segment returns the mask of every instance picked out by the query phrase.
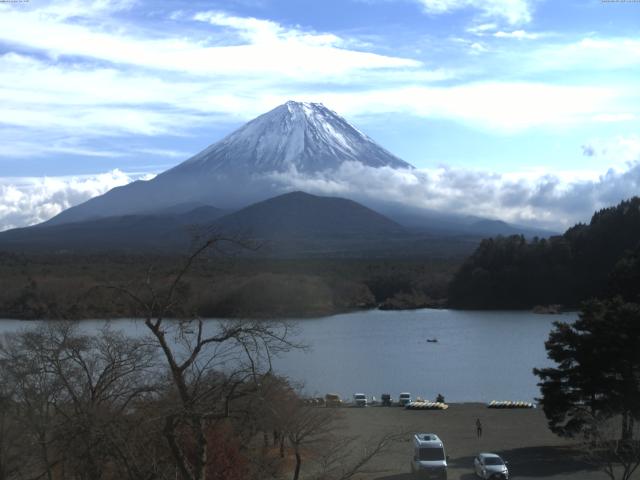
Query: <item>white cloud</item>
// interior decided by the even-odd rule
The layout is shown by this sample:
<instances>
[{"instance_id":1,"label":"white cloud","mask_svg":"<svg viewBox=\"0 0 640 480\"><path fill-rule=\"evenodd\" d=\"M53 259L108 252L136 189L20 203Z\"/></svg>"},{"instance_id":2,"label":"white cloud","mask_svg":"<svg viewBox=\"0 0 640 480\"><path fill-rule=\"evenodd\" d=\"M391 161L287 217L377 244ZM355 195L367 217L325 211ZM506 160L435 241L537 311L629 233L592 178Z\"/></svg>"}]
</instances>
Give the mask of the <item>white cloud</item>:
<instances>
[{"instance_id":1,"label":"white cloud","mask_svg":"<svg viewBox=\"0 0 640 480\"><path fill-rule=\"evenodd\" d=\"M511 32L499 31L496 32L492 35L497 38L511 38L521 40L525 39L532 40L541 38L542 34L537 33L533 33L527 32L523 30L516 30Z\"/></svg>"},{"instance_id":2,"label":"white cloud","mask_svg":"<svg viewBox=\"0 0 640 480\"><path fill-rule=\"evenodd\" d=\"M622 37L600 38L588 37L579 40L566 43L552 43L532 51L527 55L530 69L537 71L550 71L554 70L571 71L582 69L591 71L621 69L640 66L640 39Z\"/></svg>"},{"instance_id":3,"label":"white cloud","mask_svg":"<svg viewBox=\"0 0 640 480\"><path fill-rule=\"evenodd\" d=\"M215 115L245 119L258 115L319 82L341 86L356 81L371 85L390 78L427 82L450 78L452 73L439 68L433 72L420 67L422 63L411 59L381 55L354 49L352 40L331 34L289 28L272 21L228 15L220 12L203 12L190 16L173 32L131 29L110 17L112 2L56 2L44 6L31 4L19 9L0 5L0 42L21 47L0 57L0 116L3 124L29 133L35 145L22 144L13 137L0 136L5 156L13 152L51 152L52 148L39 145L42 136L57 133L58 140L71 137L82 139L86 145L93 136L183 134L191 129L218 120ZM117 2L115 8L128 8L130 2ZM207 23L213 32L205 31ZM37 55L23 53L35 50Z\"/></svg>"},{"instance_id":4,"label":"white cloud","mask_svg":"<svg viewBox=\"0 0 640 480\"><path fill-rule=\"evenodd\" d=\"M637 194L640 184L640 154L635 161L620 171L609 170L603 174L581 172L514 172L507 174L497 174L484 171L445 167L425 170L396 170L389 168L371 168L356 162L346 163L336 172L308 176L294 173L274 174L272 178L291 190L301 190L318 194L344 196L374 203L382 199L416 207L450 213L479 216L552 229L560 231L578 222L588 221L593 212L601 208L612 205Z\"/></svg>"},{"instance_id":5,"label":"white cloud","mask_svg":"<svg viewBox=\"0 0 640 480\"><path fill-rule=\"evenodd\" d=\"M266 74L301 80L317 80L318 74L324 77L341 76L361 70L385 68L418 67L421 63L413 60L342 48L343 40L335 35L303 31L285 27L271 21L231 16L223 13L205 12L194 15L193 20L209 23L218 27L226 27L237 33L237 43L229 45L227 37L222 45L211 44L206 36L196 37L173 36L156 32L156 36L143 36L127 31L117 24L113 25L106 20L96 25L79 24L66 16L46 10L31 10L5 9L0 16L0 40L47 52L55 56L77 56L153 69L203 75L243 75L259 79Z\"/></svg>"},{"instance_id":6,"label":"white cloud","mask_svg":"<svg viewBox=\"0 0 640 480\"><path fill-rule=\"evenodd\" d=\"M574 125L586 122L629 122L639 117L637 91L603 83L592 86L535 82L482 81L483 74L474 73L476 80L463 82L457 75L469 75L448 67L429 69L414 59L370 53L352 48L353 39L283 25L270 20L236 16L217 11L172 15L181 31L132 30L108 17L113 8L130 8L132 2L55 3L42 7L34 4L20 9L4 7L0 16L0 40L44 55L9 53L0 56L0 114L3 124L29 132L20 140L0 134L5 156L17 151L53 152L51 145L29 145L28 138L41 139L43 132L63 138L74 137L83 140L65 152L115 156L85 147L94 136L184 134L194 127L216 121L215 114L236 120L247 120L289 99L322 101L343 114L355 116L370 113L403 112L430 118L446 118L477 127L507 132L545 125ZM591 63L589 54L609 56L617 45L622 47L624 62L631 62L640 49L637 41L587 39L575 45L546 45L517 61L512 68L524 71L566 63L563 57L573 55ZM438 13L465 7L480 9L487 15L500 7L506 12L529 11L529 3L522 1L423 0L424 7ZM478 24L469 31L490 35L532 38L525 30L498 31L496 22ZM483 54L488 66L499 53L478 42L464 44L466 52ZM447 86L436 86L448 79Z\"/></svg>"},{"instance_id":7,"label":"white cloud","mask_svg":"<svg viewBox=\"0 0 640 480\"><path fill-rule=\"evenodd\" d=\"M150 155L171 158L185 159L192 155L191 153L182 151L168 149L152 148L138 148L134 150L139 153L149 154Z\"/></svg>"},{"instance_id":8,"label":"white cloud","mask_svg":"<svg viewBox=\"0 0 640 480\"><path fill-rule=\"evenodd\" d=\"M502 132L513 132L531 128L551 126L565 126L598 121L598 115L622 113L629 108L623 93L617 88L606 86L595 87L559 85L523 82L514 83L480 82L446 87L410 87L387 90L364 91L347 95L328 93L324 96L330 106L339 112L351 115L402 112L429 118L444 118L466 123L478 128Z\"/></svg>"},{"instance_id":9,"label":"white cloud","mask_svg":"<svg viewBox=\"0 0 640 480\"><path fill-rule=\"evenodd\" d=\"M5 144L4 148L0 151L0 158L5 157L10 158L31 157L31 158L44 155L61 156L57 154L74 155L85 157L116 158L125 156L125 152L102 149L104 150L80 145L66 144L58 139L54 139L50 142L44 141L44 138L37 142L31 139L17 140L13 138L11 143ZM5 132L0 131L0 138L10 135Z\"/></svg>"},{"instance_id":10,"label":"white cloud","mask_svg":"<svg viewBox=\"0 0 640 480\"><path fill-rule=\"evenodd\" d=\"M498 28L497 24L493 23L485 23L483 24L475 25L466 29L467 32L480 36L484 36L489 32Z\"/></svg>"},{"instance_id":11,"label":"white cloud","mask_svg":"<svg viewBox=\"0 0 640 480\"><path fill-rule=\"evenodd\" d=\"M27 130L38 129L49 132L62 132L61 137L76 136L181 134L193 127L214 121L216 113L247 120L290 99L316 101L320 99L342 114L354 116L371 113L403 112L430 118L446 118L485 128L513 131L544 125L567 125L585 122L628 121L636 117L629 97L634 94L611 86L590 87L569 85L557 86L540 83L479 82L438 87L423 85L427 81L449 78L454 75L447 71L415 71L395 77L397 82L380 89L370 90L371 78L364 77L365 85L357 91L342 92L329 90L304 93L300 86L281 87L277 78L245 79L230 89L225 79L162 79L145 72L135 73L104 67L77 67L60 64L53 65L21 55L11 53L0 56L0 82L5 86L0 91L0 112L4 124ZM52 144L38 141L30 150L27 145L21 147L12 134L5 142L5 156L18 150L47 152L55 150ZM40 139L41 134L24 137L26 144L29 137Z\"/></svg>"},{"instance_id":12,"label":"white cloud","mask_svg":"<svg viewBox=\"0 0 640 480\"><path fill-rule=\"evenodd\" d=\"M640 159L640 135L630 135L628 136L617 136L613 138L606 139L596 138L582 145L583 155L598 159L600 164L609 166L616 172L623 172Z\"/></svg>"},{"instance_id":13,"label":"white cloud","mask_svg":"<svg viewBox=\"0 0 640 480\"><path fill-rule=\"evenodd\" d=\"M604 173L584 171L556 171L552 173L539 169L500 174L479 170L444 167L432 169L400 170L367 167L357 162L346 162L337 171L306 175L295 172L276 173L269 176L269 182L281 185L282 190L301 190L312 193L347 197L366 202L375 203L381 199L410 206L450 213L500 219L516 223L561 230L579 222L587 221L593 212L637 194L640 189L640 137L620 137L614 142L593 147L597 155L614 155L622 153L628 162ZM150 179L154 175L134 174L115 170L107 173L89 176L34 178L0 178L0 230L39 223L56 215L65 209L137 179Z\"/></svg>"},{"instance_id":14,"label":"white cloud","mask_svg":"<svg viewBox=\"0 0 640 480\"><path fill-rule=\"evenodd\" d=\"M58 177L23 177L19 178L11 177L0 177L0 231L12 228L36 224L44 221L71 207L103 193L115 187L127 184L136 179L150 179L154 175L125 173L117 169L106 173L88 176Z\"/></svg>"},{"instance_id":15,"label":"white cloud","mask_svg":"<svg viewBox=\"0 0 640 480\"><path fill-rule=\"evenodd\" d=\"M482 44L478 42L474 42L470 45L470 48L473 52L478 53L482 53L488 51L488 49Z\"/></svg>"},{"instance_id":16,"label":"white cloud","mask_svg":"<svg viewBox=\"0 0 640 480\"><path fill-rule=\"evenodd\" d=\"M511 24L518 24L530 22L532 17L531 1L527 0L416 0L422 4L426 12L432 14L441 14L467 8L471 8L480 11L483 17L503 20Z\"/></svg>"},{"instance_id":17,"label":"white cloud","mask_svg":"<svg viewBox=\"0 0 640 480\"><path fill-rule=\"evenodd\" d=\"M29 129L55 130L68 133L62 137L89 135L115 135L129 133L140 135L153 135L161 133L180 133L185 129L203 123L198 112L211 108L204 84L188 80L162 79L147 73L129 72L113 68L57 63L51 64L45 61L14 53L0 54L0 112L3 124Z\"/></svg>"}]
</instances>

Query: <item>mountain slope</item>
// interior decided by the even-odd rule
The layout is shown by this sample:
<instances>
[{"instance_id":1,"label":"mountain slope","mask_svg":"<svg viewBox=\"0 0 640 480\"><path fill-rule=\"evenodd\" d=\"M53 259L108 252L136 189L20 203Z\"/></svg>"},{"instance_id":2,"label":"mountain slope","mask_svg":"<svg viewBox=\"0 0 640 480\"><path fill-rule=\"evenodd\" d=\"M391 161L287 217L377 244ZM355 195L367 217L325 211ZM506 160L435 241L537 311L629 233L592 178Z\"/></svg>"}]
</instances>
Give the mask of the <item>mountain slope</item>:
<instances>
[{"instance_id":1,"label":"mountain slope","mask_svg":"<svg viewBox=\"0 0 640 480\"><path fill-rule=\"evenodd\" d=\"M310 173L335 169L347 161L356 161L372 167L413 168L412 166L391 154L334 112L319 103L302 103L290 101L251 121L231 134L166 173L190 172L205 173L263 173L296 171L300 173Z\"/></svg>"},{"instance_id":2,"label":"mountain slope","mask_svg":"<svg viewBox=\"0 0 640 480\"><path fill-rule=\"evenodd\" d=\"M181 214L145 214L116 216L55 225L42 224L38 226L11 230L0 233L0 249L16 251L65 251L84 252L107 251L169 251L184 252L188 247L194 230L198 230L201 225L210 225L226 212L219 209L207 206L202 206Z\"/></svg>"},{"instance_id":3,"label":"mountain slope","mask_svg":"<svg viewBox=\"0 0 640 480\"><path fill-rule=\"evenodd\" d=\"M512 224L498 220L494 220L473 216L445 212L380 201L376 203L366 201L362 203L387 217L413 232L449 237L453 236L466 235L478 237L489 237L499 235L523 235L527 238L539 237L546 238L558 234L558 232Z\"/></svg>"},{"instance_id":4,"label":"mountain slope","mask_svg":"<svg viewBox=\"0 0 640 480\"><path fill-rule=\"evenodd\" d=\"M528 238L540 237L543 238L549 237L557 234L558 233L547 230L539 229L512 224L499 220L479 219L468 225L466 231L471 234L477 234L487 237L500 235L504 236L515 235L522 235Z\"/></svg>"},{"instance_id":5,"label":"mountain slope","mask_svg":"<svg viewBox=\"0 0 640 480\"><path fill-rule=\"evenodd\" d=\"M257 203L222 218L216 223L216 227L224 231L245 232L257 238L308 238L347 237L359 236L363 237L404 234L404 230L400 225L384 216L356 202L344 198L314 196L303 192L293 192Z\"/></svg>"},{"instance_id":6,"label":"mountain slope","mask_svg":"<svg viewBox=\"0 0 640 480\"><path fill-rule=\"evenodd\" d=\"M184 252L192 240L193 234L209 232L249 239L269 240L269 249L265 249L264 254L297 254L303 251L312 252L327 251L326 245L330 243L330 249L342 251L360 251L369 243L377 247L385 242L405 238L407 233L401 226L378 213L350 200L331 197L320 197L300 192L293 192L251 205L234 213L225 215L223 211L212 207L202 206L185 213L165 215L156 214L116 216L57 225L44 225L0 233L0 249L51 251L61 250L82 252L93 251L149 251Z\"/></svg>"},{"instance_id":7,"label":"mountain slope","mask_svg":"<svg viewBox=\"0 0 640 480\"><path fill-rule=\"evenodd\" d=\"M288 102L264 114L177 166L148 181L139 181L117 188L63 212L49 221L51 225L90 219L169 209L181 204L203 203L229 209L236 209L287 191L286 174L293 172L306 173L335 170L346 162L359 162L370 167L413 168L411 165L394 156L335 113L318 103Z\"/></svg>"}]
</instances>

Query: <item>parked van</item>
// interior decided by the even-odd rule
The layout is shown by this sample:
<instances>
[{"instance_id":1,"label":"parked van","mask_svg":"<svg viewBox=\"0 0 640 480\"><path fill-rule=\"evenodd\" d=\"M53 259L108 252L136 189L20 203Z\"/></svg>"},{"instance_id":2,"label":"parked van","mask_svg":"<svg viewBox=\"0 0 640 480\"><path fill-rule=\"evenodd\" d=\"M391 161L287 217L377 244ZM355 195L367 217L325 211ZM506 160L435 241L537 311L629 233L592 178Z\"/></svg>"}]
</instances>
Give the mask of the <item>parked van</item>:
<instances>
[{"instance_id":1,"label":"parked van","mask_svg":"<svg viewBox=\"0 0 640 480\"><path fill-rule=\"evenodd\" d=\"M445 453L444 446L442 442L438 436L432 433L419 433L414 435L413 448L414 446L413 457L411 464L411 472L417 478L446 480L447 476L447 457Z\"/></svg>"},{"instance_id":2,"label":"parked van","mask_svg":"<svg viewBox=\"0 0 640 480\"><path fill-rule=\"evenodd\" d=\"M353 395L355 407L356 406L361 407L366 407L368 402L367 403L367 398L365 394L361 393L356 393Z\"/></svg>"}]
</instances>

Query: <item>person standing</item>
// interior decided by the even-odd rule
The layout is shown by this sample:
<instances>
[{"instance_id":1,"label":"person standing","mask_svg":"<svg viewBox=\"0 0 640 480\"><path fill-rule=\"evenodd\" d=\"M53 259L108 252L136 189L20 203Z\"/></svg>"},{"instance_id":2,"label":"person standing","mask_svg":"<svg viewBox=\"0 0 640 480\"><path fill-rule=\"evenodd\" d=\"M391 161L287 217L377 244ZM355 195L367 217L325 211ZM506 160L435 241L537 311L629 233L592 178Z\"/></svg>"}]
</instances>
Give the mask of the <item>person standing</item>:
<instances>
[{"instance_id":1,"label":"person standing","mask_svg":"<svg viewBox=\"0 0 640 480\"><path fill-rule=\"evenodd\" d=\"M477 418L475 424L476 422L476 426L477 438L480 439L482 435L482 429L483 431L482 424L479 418Z\"/></svg>"}]
</instances>

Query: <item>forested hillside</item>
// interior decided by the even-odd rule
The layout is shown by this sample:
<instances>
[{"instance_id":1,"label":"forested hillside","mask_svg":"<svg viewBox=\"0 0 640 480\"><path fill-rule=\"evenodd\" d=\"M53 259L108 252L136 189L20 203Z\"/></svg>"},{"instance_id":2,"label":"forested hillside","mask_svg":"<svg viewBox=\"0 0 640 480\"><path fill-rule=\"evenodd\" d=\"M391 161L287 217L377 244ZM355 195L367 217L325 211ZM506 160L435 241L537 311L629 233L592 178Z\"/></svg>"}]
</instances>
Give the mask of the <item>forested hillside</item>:
<instances>
[{"instance_id":1,"label":"forested hillside","mask_svg":"<svg viewBox=\"0 0 640 480\"><path fill-rule=\"evenodd\" d=\"M441 305L445 300L448 285L463 258L437 259L420 258L400 259L276 259L231 257L219 255L207 259L191 269L184 279L185 299L182 304L183 312L171 312L175 316L194 312L203 317L295 317L316 316L379 306L389 309L399 309ZM116 301L108 294L110 285L144 280L150 275L159 281L169 276L184 264L184 257L174 256L48 254L27 256L0 253L0 318L40 319L47 318L103 318L126 317L134 315L131 304L121 299Z\"/></svg>"},{"instance_id":2,"label":"forested hillside","mask_svg":"<svg viewBox=\"0 0 640 480\"><path fill-rule=\"evenodd\" d=\"M578 224L570 228L561 236L528 241L522 236L499 237L484 240L456 274L450 286L448 303L457 308L530 308L536 305L559 304L571 307L590 297L607 295L613 282L629 290L629 283L638 278L640 246L640 198L635 197L616 206L596 212L588 225Z\"/></svg>"}]
</instances>

